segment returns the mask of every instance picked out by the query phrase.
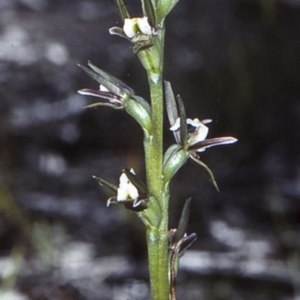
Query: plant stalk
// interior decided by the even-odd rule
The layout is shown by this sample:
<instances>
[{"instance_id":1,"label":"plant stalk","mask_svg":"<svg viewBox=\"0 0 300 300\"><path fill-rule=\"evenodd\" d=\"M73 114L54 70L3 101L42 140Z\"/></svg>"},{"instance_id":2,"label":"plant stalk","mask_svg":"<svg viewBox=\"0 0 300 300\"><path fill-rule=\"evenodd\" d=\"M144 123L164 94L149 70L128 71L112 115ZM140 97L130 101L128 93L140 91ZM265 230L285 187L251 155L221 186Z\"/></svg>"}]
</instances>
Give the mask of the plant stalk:
<instances>
[{"instance_id":1,"label":"plant stalk","mask_svg":"<svg viewBox=\"0 0 300 300\"><path fill-rule=\"evenodd\" d=\"M156 40L156 44L153 48L143 53L144 64L150 68L146 68L150 90L152 113L152 132L144 141L146 168L147 184L149 193L155 197L159 203L161 208L161 221L158 227L148 226L147 231L147 240L150 280L152 300L169 300L169 286L168 273L169 269L168 256L168 210L169 192L164 190L163 173L163 107L164 103L163 88L163 79L164 35L166 30L160 29Z\"/></svg>"}]
</instances>

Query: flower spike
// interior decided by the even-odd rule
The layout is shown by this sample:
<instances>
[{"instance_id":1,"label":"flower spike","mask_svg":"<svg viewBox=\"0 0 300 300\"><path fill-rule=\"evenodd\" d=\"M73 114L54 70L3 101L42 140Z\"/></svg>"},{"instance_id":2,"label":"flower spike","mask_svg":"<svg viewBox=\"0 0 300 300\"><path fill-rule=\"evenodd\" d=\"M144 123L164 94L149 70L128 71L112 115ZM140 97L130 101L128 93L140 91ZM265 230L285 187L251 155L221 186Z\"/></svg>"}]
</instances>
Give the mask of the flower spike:
<instances>
[{"instance_id":1,"label":"flower spike","mask_svg":"<svg viewBox=\"0 0 300 300\"><path fill-rule=\"evenodd\" d=\"M178 227L176 233L175 233L173 238L173 242L177 242L181 239L182 239L186 231L189 217L190 212L190 208L191 198L188 198L185 202L184 207L182 211Z\"/></svg>"}]
</instances>

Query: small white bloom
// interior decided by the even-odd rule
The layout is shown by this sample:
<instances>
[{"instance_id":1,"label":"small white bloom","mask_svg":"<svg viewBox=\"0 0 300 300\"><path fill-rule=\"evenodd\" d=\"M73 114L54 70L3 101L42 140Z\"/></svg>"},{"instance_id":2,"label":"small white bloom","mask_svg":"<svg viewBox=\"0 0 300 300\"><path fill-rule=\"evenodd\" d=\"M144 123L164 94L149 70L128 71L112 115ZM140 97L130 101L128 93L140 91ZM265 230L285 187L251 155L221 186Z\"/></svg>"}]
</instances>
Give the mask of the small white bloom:
<instances>
[{"instance_id":1,"label":"small white bloom","mask_svg":"<svg viewBox=\"0 0 300 300\"><path fill-rule=\"evenodd\" d=\"M132 38L136 35L136 22L134 18L133 19L125 18L123 28L123 30L126 36L131 39Z\"/></svg>"},{"instance_id":2,"label":"small white bloom","mask_svg":"<svg viewBox=\"0 0 300 300\"><path fill-rule=\"evenodd\" d=\"M137 18L137 24L141 32L146 35L152 35L152 29L148 21L148 17L144 17L142 18Z\"/></svg>"},{"instance_id":3,"label":"small white bloom","mask_svg":"<svg viewBox=\"0 0 300 300\"><path fill-rule=\"evenodd\" d=\"M137 188L132 184L128 178L125 173L122 173L121 177L120 175L120 180L119 187L117 193L117 201L128 200L134 200L138 199L139 195ZM132 168L130 171L131 173L135 174Z\"/></svg>"},{"instance_id":4,"label":"small white bloom","mask_svg":"<svg viewBox=\"0 0 300 300\"><path fill-rule=\"evenodd\" d=\"M194 120L190 119L187 119L187 124L192 126L196 129L190 133L189 132L188 144L193 145L201 141L205 140L208 134L209 130L209 128L205 125L203 125L212 121L208 119L201 121L199 119L195 118Z\"/></svg>"},{"instance_id":5,"label":"small white bloom","mask_svg":"<svg viewBox=\"0 0 300 300\"><path fill-rule=\"evenodd\" d=\"M209 130L209 128L205 125L203 125L209 123L213 120L209 119L206 119L202 121L201 122L198 118L192 119L188 118L186 121L187 125L191 125L194 129L189 132L188 137L188 143L189 145L193 145L201 141L205 140L208 134ZM171 128L169 129L172 131L176 131L180 129L180 118L177 118L175 122Z\"/></svg>"},{"instance_id":6,"label":"small white bloom","mask_svg":"<svg viewBox=\"0 0 300 300\"><path fill-rule=\"evenodd\" d=\"M152 35L152 29L148 21L148 17L144 17L142 18L134 18L128 19L130 18L125 18L123 28L123 30L126 36L130 39L131 39L139 32L140 32L146 35Z\"/></svg>"}]
</instances>

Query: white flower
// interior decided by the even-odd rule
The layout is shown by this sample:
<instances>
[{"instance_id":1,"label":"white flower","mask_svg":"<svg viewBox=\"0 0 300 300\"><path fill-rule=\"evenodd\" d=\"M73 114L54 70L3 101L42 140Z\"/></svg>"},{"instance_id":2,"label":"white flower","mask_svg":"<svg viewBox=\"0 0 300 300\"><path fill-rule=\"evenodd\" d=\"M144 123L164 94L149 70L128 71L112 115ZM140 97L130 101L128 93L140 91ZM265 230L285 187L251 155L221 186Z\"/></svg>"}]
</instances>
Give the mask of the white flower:
<instances>
[{"instance_id":1,"label":"white flower","mask_svg":"<svg viewBox=\"0 0 300 300\"><path fill-rule=\"evenodd\" d=\"M137 200L139 196L138 190L137 189L130 181L125 173L122 173L121 177L120 175L119 187L117 191L117 201L132 200ZM130 172L134 174L136 174L135 173L133 169L131 169Z\"/></svg>"},{"instance_id":2,"label":"white flower","mask_svg":"<svg viewBox=\"0 0 300 300\"><path fill-rule=\"evenodd\" d=\"M203 124L208 124L213 120L209 119L206 119L201 121L197 118L193 119L187 118L186 121L187 125L189 125L194 128L193 129L189 131L188 137L188 141L187 141L189 145L193 145L201 141L205 140L208 134L209 130L209 128L205 125ZM180 118L177 118L174 124L173 125L170 129L172 131L176 131L180 129Z\"/></svg>"},{"instance_id":3,"label":"white flower","mask_svg":"<svg viewBox=\"0 0 300 300\"><path fill-rule=\"evenodd\" d=\"M123 28L123 30L126 36L130 39L132 39L137 33L141 32L141 33L146 35L151 36L153 33L152 29L148 21L148 17L144 17L142 18L134 18L128 19L130 18L125 18Z\"/></svg>"},{"instance_id":4,"label":"white flower","mask_svg":"<svg viewBox=\"0 0 300 300\"><path fill-rule=\"evenodd\" d=\"M213 121L210 119L205 119L201 121L197 118L193 119L187 118L185 123L189 126L188 129L187 139L188 149L189 151L204 152L207 148L220 145L231 144L237 141L237 139L230 137L220 137L216 138L206 139L207 136L210 129L205 125ZM177 118L174 124L170 128L174 133L180 129L180 118Z\"/></svg>"}]
</instances>

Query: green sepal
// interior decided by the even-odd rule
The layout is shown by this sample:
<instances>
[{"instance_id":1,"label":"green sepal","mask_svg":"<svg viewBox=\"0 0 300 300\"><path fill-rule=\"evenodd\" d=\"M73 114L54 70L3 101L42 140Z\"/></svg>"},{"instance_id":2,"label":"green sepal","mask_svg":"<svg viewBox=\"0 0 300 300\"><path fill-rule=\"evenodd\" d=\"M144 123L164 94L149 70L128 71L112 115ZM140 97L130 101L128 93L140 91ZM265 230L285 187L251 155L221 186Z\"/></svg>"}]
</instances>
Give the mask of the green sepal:
<instances>
[{"instance_id":1,"label":"green sepal","mask_svg":"<svg viewBox=\"0 0 300 300\"><path fill-rule=\"evenodd\" d=\"M125 18L131 18L129 13L127 9L125 4L124 4L123 0L117 0L117 3L119 11L122 21L124 21Z\"/></svg>"},{"instance_id":2,"label":"green sepal","mask_svg":"<svg viewBox=\"0 0 300 300\"><path fill-rule=\"evenodd\" d=\"M151 0L142 0L142 7L144 16L146 16L148 17L148 21L150 25L152 28L156 28L156 17L154 8L152 3Z\"/></svg>"},{"instance_id":3,"label":"green sepal","mask_svg":"<svg viewBox=\"0 0 300 300\"><path fill-rule=\"evenodd\" d=\"M166 152L164 156L163 172L164 180L165 184L168 184L173 177L177 172L186 162L188 158L188 154L182 149L181 145L175 144L171 146L170 146L168 150Z\"/></svg>"},{"instance_id":4,"label":"green sepal","mask_svg":"<svg viewBox=\"0 0 300 300\"><path fill-rule=\"evenodd\" d=\"M188 156L196 163L204 169L208 175L212 183L218 192L219 192L219 189L216 181L212 171L211 172L210 168L199 159L196 158L191 154Z\"/></svg>"},{"instance_id":5,"label":"green sepal","mask_svg":"<svg viewBox=\"0 0 300 300\"><path fill-rule=\"evenodd\" d=\"M179 116L178 113L177 106L172 88L170 82L166 81L165 82L165 88L166 106L167 112L170 124L170 126L173 126Z\"/></svg>"},{"instance_id":6,"label":"green sepal","mask_svg":"<svg viewBox=\"0 0 300 300\"><path fill-rule=\"evenodd\" d=\"M147 195L148 192L147 189L146 185L143 183L141 179L129 170L130 169L125 168L123 171L126 175L129 180L138 190L142 194Z\"/></svg>"},{"instance_id":7,"label":"green sepal","mask_svg":"<svg viewBox=\"0 0 300 300\"><path fill-rule=\"evenodd\" d=\"M87 68L83 66L79 65L82 68L86 71L89 76L90 76L99 83L102 84L108 89L112 92L118 95L122 95L125 91L126 94L133 95L135 94L134 90L132 89L123 82L114 76L102 70L91 63L91 61L88 61L88 66L96 73L101 76L98 76L93 73Z\"/></svg>"},{"instance_id":8,"label":"green sepal","mask_svg":"<svg viewBox=\"0 0 300 300\"><path fill-rule=\"evenodd\" d=\"M135 96L132 97L125 100L123 104L124 108L128 114L130 114L140 125L145 132L149 135L151 134L152 128L151 114L151 110L147 102L146 101L142 102L141 97Z\"/></svg>"},{"instance_id":9,"label":"green sepal","mask_svg":"<svg viewBox=\"0 0 300 300\"><path fill-rule=\"evenodd\" d=\"M114 104L101 102L97 102L83 107L84 108L89 108L87 109L91 108L106 107L112 108L117 110L121 110L124 108L121 106L117 106Z\"/></svg>"},{"instance_id":10,"label":"green sepal","mask_svg":"<svg viewBox=\"0 0 300 300\"><path fill-rule=\"evenodd\" d=\"M153 227L158 228L160 224L162 216L161 213L161 209L160 205L158 201L154 196L150 196L147 200L147 209L143 210L143 211L138 213L138 215L145 225L147 227Z\"/></svg>"},{"instance_id":11,"label":"green sepal","mask_svg":"<svg viewBox=\"0 0 300 300\"><path fill-rule=\"evenodd\" d=\"M179 108L180 122L180 137L181 143L184 149L186 150L187 146L187 137L188 133L187 132L187 128L186 115L184 105L180 95L177 95L176 100L177 98Z\"/></svg>"},{"instance_id":12,"label":"green sepal","mask_svg":"<svg viewBox=\"0 0 300 300\"><path fill-rule=\"evenodd\" d=\"M92 177L97 180L100 186L103 186L107 188L114 193L117 194L118 188L119 187L115 185L110 183L103 179L99 177L95 176Z\"/></svg>"},{"instance_id":13,"label":"green sepal","mask_svg":"<svg viewBox=\"0 0 300 300\"><path fill-rule=\"evenodd\" d=\"M182 239L184 235L186 232L188 222L190 211L190 206L191 198L188 198L185 202L181 215L178 227L172 241L173 243L177 243L180 239Z\"/></svg>"}]
</instances>

